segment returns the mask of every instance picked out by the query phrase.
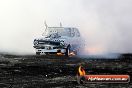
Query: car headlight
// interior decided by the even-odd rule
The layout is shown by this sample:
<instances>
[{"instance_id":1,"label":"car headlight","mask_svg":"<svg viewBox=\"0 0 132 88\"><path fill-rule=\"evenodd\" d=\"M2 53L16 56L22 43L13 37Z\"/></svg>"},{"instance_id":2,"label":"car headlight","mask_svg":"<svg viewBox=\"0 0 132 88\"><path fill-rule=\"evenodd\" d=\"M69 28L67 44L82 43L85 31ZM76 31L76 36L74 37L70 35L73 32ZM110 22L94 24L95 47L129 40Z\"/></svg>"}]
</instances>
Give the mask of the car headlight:
<instances>
[{"instance_id":1,"label":"car headlight","mask_svg":"<svg viewBox=\"0 0 132 88\"><path fill-rule=\"evenodd\" d=\"M64 42L60 42L60 45L63 46L65 45Z\"/></svg>"},{"instance_id":2,"label":"car headlight","mask_svg":"<svg viewBox=\"0 0 132 88\"><path fill-rule=\"evenodd\" d=\"M34 45L38 45L39 42L36 40L34 40Z\"/></svg>"}]
</instances>

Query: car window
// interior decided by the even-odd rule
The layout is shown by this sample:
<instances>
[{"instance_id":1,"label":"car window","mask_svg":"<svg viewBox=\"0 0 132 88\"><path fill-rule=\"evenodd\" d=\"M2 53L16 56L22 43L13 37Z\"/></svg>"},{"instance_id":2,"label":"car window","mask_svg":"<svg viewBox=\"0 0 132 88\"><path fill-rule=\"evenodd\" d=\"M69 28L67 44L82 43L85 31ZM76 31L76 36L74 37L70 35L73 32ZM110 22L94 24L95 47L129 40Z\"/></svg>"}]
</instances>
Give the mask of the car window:
<instances>
[{"instance_id":1,"label":"car window","mask_svg":"<svg viewBox=\"0 0 132 88\"><path fill-rule=\"evenodd\" d=\"M76 28L75 27L76 36L79 37L80 37L80 33L78 29Z\"/></svg>"},{"instance_id":2,"label":"car window","mask_svg":"<svg viewBox=\"0 0 132 88\"><path fill-rule=\"evenodd\" d=\"M69 37L72 37L71 32L72 31L71 28L66 28L65 30L65 34L63 34Z\"/></svg>"},{"instance_id":3,"label":"car window","mask_svg":"<svg viewBox=\"0 0 132 88\"><path fill-rule=\"evenodd\" d=\"M71 28L71 37L74 37L75 35L75 33L74 28Z\"/></svg>"}]
</instances>

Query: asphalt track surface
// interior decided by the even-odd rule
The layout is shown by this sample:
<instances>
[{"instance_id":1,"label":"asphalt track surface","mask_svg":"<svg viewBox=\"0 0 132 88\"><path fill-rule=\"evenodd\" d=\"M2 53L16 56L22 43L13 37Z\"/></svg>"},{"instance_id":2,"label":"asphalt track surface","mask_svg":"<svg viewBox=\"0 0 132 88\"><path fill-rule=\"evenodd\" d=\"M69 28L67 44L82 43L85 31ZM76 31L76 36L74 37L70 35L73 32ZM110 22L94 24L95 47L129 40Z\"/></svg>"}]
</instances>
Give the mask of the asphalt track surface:
<instances>
[{"instance_id":1,"label":"asphalt track surface","mask_svg":"<svg viewBox=\"0 0 132 88\"><path fill-rule=\"evenodd\" d=\"M0 88L71 88L75 87L80 88L132 88L132 82L126 83L92 83L82 84L82 85L77 83L76 75L78 70L78 68L80 65L84 67L87 74L124 74L132 76L132 56L130 55L121 57L108 59L106 58L99 58L97 57L93 59L93 57L78 57L72 56L74 57L57 56L53 55L47 56L25 55L19 56L21 55L14 55L4 54L0 54Z\"/></svg>"}]
</instances>

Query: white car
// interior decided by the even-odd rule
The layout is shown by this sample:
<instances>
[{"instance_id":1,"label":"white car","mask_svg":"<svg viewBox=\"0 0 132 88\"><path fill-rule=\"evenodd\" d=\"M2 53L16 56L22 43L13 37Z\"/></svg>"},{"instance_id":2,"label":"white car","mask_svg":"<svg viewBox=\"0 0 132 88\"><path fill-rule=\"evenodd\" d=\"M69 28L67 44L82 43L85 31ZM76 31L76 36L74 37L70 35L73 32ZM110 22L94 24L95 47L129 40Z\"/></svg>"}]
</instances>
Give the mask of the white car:
<instances>
[{"instance_id":1,"label":"white car","mask_svg":"<svg viewBox=\"0 0 132 88\"><path fill-rule=\"evenodd\" d=\"M80 33L78 29L73 27L47 27L41 37L34 39L33 44L34 42L34 46L32 47L34 47L36 51L36 55L45 54L45 55L50 54L60 54L68 56L71 54L75 54L79 53L80 49L83 45L83 41L81 40L83 40L80 35Z\"/></svg>"}]
</instances>

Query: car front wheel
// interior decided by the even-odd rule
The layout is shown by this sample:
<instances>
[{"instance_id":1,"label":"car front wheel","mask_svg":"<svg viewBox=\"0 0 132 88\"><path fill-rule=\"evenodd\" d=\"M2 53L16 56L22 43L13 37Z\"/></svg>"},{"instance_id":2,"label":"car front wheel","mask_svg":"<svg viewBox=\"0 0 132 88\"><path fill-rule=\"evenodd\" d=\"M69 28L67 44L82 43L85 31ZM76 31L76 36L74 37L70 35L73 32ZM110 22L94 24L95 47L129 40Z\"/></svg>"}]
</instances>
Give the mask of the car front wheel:
<instances>
[{"instance_id":1,"label":"car front wheel","mask_svg":"<svg viewBox=\"0 0 132 88\"><path fill-rule=\"evenodd\" d=\"M72 46L68 45L66 49L65 56L69 56L70 54L70 47Z\"/></svg>"}]
</instances>

